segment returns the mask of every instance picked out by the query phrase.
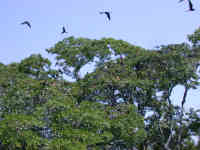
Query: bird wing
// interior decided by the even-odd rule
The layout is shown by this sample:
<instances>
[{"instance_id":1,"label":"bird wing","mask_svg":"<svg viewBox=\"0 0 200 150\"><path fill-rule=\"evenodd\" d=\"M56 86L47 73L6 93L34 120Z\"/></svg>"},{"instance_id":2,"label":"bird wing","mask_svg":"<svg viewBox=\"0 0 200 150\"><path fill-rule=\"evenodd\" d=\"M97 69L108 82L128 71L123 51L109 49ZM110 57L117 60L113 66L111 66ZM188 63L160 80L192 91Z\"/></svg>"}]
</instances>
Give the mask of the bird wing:
<instances>
[{"instance_id":1,"label":"bird wing","mask_svg":"<svg viewBox=\"0 0 200 150\"><path fill-rule=\"evenodd\" d=\"M29 22L25 23L27 24L29 28L31 28L31 24Z\"/></svg>"},{"instance_id":2,"label":"bird wing","mask_svg":"<svg viewBox=\"0 0 200 150\"><path fill-rule=\"evenodd\" d=\"M192 0L188 0L190 10L191 9L193 9L193 5L191 1Z\"/></svg>"},{"instance_id":3,"label":"bird wing","mask_svg":"<svg viewBox=\"0 0 200 150\"><path fill-rule=\"evenodd\" d=\"M111 19L110 14L108 11L106 14L109 20Z\"/></svg>"},{"instance_id":4,"label":"bird wing","mask_svg":"<svg viewBox=\"0 0 200 150\"><path fill-rule=\"evenodd\" d=\"M185 1L183 0L179 0L179 3Z\"/></svg>"},{"instance_id":5,"label":"bird wing","mask_svg":"<svg viewBox=\"0 0 200 150\"><path fill-rule=\"evenodd\" d=\"M30 22L26 21L25 21L21 23L22 25L26 24L30 29L31 27L31 26Z\"/></svg>"}]
</instances>

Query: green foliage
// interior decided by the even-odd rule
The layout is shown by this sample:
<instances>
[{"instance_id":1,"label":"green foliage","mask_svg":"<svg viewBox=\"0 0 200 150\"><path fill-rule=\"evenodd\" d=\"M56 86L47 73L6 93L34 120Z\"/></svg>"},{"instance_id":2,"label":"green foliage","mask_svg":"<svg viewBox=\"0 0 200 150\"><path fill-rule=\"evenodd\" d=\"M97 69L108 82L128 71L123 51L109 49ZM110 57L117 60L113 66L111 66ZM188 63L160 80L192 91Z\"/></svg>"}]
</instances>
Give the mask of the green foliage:
<instances>
[{"instance_id":1,"label":"green foliage","mask_svg":"<svg viewBox=\"0 0 200 150\"><path fill-rule=\"evenodd\" d=\"M113 150L118 149L123 150L136 149L140 150L149 149L153 149L157 150L164 149L168 150L172 149L185 150L189 149L198 150L199 144L195 145L191 136L199 136L199 112L192 110L186 114L183 108L188 91L197 88L199 84L198 68L199 64L199 54L200 48L198 44L200 32L199 29L193 34L188 36L189 41L193 43L191 46L187 43L163 45L157 50L147 50L124 41L111 38L103 38L99 40L93 39L69 37L57 43L46 52L56 55L56 63L57 69L52 69L52 62L38 54L34 54L18 63L13 63L8 65L0 64L0 149L4 150L11 149L49 150L53 149L58 150L62 149L77 150ZM174 106L171 99L171 93L177 85L185 87L182 100L182 107ZM88 73L81 78L81 68L94 62L95 67L92 73ZM65 75L75 78L76 82L69 82L65 79Z\"/></svg>"}]
</instances>

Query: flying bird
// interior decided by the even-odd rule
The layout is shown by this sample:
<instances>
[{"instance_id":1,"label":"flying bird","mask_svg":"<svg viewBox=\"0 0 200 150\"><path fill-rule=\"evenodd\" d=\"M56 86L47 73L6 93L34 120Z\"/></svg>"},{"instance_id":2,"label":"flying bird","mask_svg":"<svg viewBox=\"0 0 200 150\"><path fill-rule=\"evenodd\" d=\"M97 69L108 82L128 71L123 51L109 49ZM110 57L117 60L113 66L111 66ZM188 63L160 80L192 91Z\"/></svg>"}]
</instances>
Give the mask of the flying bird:
<instances>
[{"instance_id":1,"label":"flying bird","mask_svg":"<svg viewBox=\"0 0 200 150\"><path fill-rule=\"evenodd\" d=\"M101 14L105 14L107 16L108 20L111 20L110 12L106 11L102 12L99 13Z\"/></svg>"},{"instance_id":2,"label":"flying bird","mask_svg":"<svg viewBox=\"0 0 200 150\"><path fill-rule=\"evenodd\" d=\"M192 0L188 0L189 8L188 12L189 11L194 11L195 9L194 10L193 5L191 1Z\"/></svg>"},{"instance_id":3,"label":"flying bird","mask_svg":"<svg viewBox=\"0 0 200 150\"><path fill-rule=\"evenodd\" d=\"M65 27L63 25L61 34L67 33Z\"/></svg>"},{"instance_id":4,"label":"flying bird","mask_svg":"<svg viewBox=\"0 0 200 150\"><path fill-rule=\"evenodd\" d=\"M30 29L31 27L31 25L29 21L25 21L20 24L22 25L27 25Z\"/></svg>"}]
</instances>

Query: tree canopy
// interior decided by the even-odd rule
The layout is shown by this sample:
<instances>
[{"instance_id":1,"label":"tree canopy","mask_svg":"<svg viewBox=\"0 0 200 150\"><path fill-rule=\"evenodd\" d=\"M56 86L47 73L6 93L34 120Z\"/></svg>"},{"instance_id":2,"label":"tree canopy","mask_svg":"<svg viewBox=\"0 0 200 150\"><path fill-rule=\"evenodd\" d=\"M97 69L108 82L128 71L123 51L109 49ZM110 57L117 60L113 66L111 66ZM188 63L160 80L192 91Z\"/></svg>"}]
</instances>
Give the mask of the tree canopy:
<instances>
[{"instance_id":1,"label":"tree canopy","mask_svg":"<svg viewBox=\"0 0 200 150\"><path fill-rule=\"evenodd\" d=\"M51 62L48 58L45 58L39 54L33 54L27 58L18 63L13 63L6 65L0 63L0 149L5 150L51 150L53 149L58 150L62 149L71 150L160 150L199 150L200 146L199 134L200 124L199 110L190 109L190 111L184 110L185 102L191 100L187 96L189 89L195 89L199 86L199 82L200 36L200 29L197 29L194 33L188 36L189 43L162 45L156 49L151 50L136 46L122 40L118 40L111 38L94 39L69 37L60 41L45 51L55 56L55 62ZM171 95L174 89L180 85L184 87L183 96L180 100L181 106L177 106L172 103ZM82 68L87 69L88 66L94 68L92 72L82 75ZM75 78L74 82L67 80L67 77ZM193 137L193 136L196 136L196 144Z\"/></svg>"}]
</instances>

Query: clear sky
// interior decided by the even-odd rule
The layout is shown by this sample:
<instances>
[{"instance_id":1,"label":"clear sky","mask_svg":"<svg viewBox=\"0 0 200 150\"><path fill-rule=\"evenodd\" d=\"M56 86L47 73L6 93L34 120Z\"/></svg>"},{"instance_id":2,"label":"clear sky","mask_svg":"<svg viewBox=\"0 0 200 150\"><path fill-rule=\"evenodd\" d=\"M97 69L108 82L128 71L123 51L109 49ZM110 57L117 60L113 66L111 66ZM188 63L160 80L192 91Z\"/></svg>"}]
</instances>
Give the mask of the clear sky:
<instances>
[{"instance_id":1,"label":"clear sky","mask_svg":"<svg viewBox=\"0 0 200 150\"><path fill-rule=\"evenodd\" d=\"M45 49L50 47L60 40L68 36L94 38L99 39L103 37L111 37L124 40L136 45L146 48L154 48L156 45L178 43L185 42L187 35L192 33L200 26L200 2L197 0L192 0L196 11L192 12L185 12L188 8L187 2L178 3L178 0L1 0L0 5L0 34L0 62L7 64L13 62L18 62L34 53L40 53L46 57L50 57L45 51ZM200 108L200 102L199 98L200 88L194 91L190 91L187 102L188 107ZM183 95L182 87L177 87L172 96L176 103L180 104L180 100ZM108 21L104 15L100 15L99 12L106 10L111 11L111 21ZM25 20L29 20L32 25L32 30L19 24ZM61 29L64 24L69 33L65 35L61 35Z\"/></svg>"}]
</instances>

